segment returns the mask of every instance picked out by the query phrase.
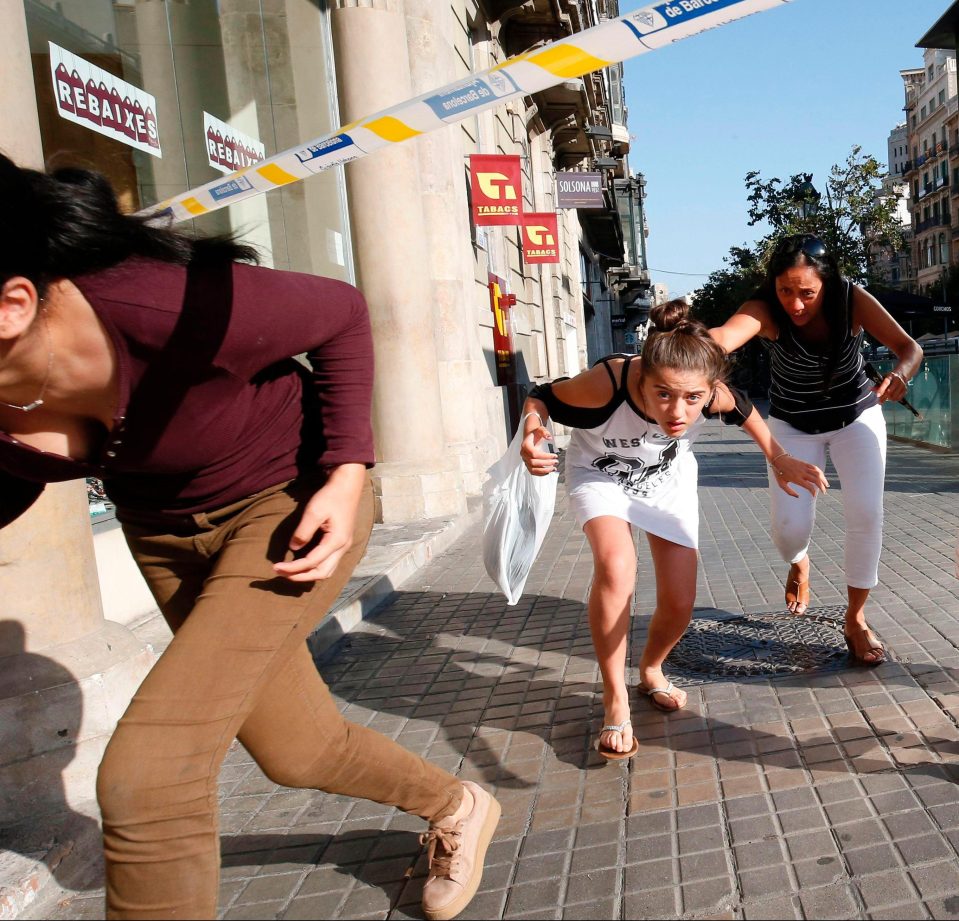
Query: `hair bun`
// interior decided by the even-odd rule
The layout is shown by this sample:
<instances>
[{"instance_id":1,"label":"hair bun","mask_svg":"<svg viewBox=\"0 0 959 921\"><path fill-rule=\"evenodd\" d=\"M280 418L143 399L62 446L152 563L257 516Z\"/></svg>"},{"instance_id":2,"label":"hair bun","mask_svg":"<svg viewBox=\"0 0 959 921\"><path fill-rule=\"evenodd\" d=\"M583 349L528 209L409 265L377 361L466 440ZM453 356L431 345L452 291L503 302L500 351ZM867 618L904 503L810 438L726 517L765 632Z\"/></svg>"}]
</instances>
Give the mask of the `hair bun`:
<instances>
[{"instance_id":1,"label":"hair bun","mask_svg":"<svg viewBox=\"0 0 959 921\"><path fill-rule=\"evenodd\" d=\"M674 299L652 308L650 312L650 319L656 332L667 332L695 326L689 317L691 306L683 299Z\"/></svg>"}]
</instances>

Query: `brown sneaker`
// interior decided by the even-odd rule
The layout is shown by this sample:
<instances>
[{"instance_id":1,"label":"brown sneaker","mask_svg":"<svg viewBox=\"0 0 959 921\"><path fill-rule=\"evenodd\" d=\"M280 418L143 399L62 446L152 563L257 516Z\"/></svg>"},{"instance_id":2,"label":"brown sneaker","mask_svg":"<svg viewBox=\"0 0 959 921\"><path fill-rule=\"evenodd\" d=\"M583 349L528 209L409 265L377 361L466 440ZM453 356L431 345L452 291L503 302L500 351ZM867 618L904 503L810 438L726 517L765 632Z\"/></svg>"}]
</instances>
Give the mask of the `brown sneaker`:
<instances>
[{"instance_id":1,"label":"brown sneaker","mask_svg":"<svg viewBox=\"0 0 959 921\"><path fill-rule=\"evenodd\" d=\"M430 921L448 921L463 911L475 895L482 878L485 855L501 814L501 807L495 798L473 782L463 780L463 785L473 797L473 807L470 813L455 823L448 819L432 824L428 832L421 836L422 843L429 845L429 870L423 893L422 903L425 916Z\"/></svg>"}]
</instances>

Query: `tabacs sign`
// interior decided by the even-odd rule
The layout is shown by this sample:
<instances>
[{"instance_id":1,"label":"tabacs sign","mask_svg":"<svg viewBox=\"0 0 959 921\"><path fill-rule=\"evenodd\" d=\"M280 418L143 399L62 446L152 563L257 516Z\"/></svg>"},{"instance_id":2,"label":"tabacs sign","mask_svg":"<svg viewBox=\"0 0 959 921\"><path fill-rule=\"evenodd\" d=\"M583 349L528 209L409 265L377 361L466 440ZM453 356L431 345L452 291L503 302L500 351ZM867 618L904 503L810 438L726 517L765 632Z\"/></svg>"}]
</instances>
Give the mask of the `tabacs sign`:
<instances>
[{"instance_id":1,"label":"tabacs sign","mask_svg":"<svg viewBox=\"0 0 959 921\"><path fill-rule=\"evenodd\" d=\"M229 173L250 166L264 159L266 155L264 145L258 140L242 132L204 111L204 123L205 141L209 165L222 172Z\"/></svg>"},{"instance_id":2,"label":"tabacs sign","mask_svg":"<svg viewBox=\"0 0 959 921\"><path fill-rule=\"evenodd\" d=\"M526 264L544 264L560 262L558 242L558 219L556 213L552 212L538 213L531 212L523 215L522 230L524 260Z\"/></svg>"},{"instance_id":3,"label":"tabacs sign","mask_svg":"<svg viewBox=\"0 0 959 921\"><path fill-rule=\"evenodd\" d=\"M158 132L156 99L151 95L49 41L51 73L58 114L63 118L157 157L162 157Z\"/></svg>"},{"instance_id":4,"label":"tabacs sign","mask_svg":"<svg viewBox=\"0 0 959 921\"><path fill-rule=\"evenodd\" d=\"M523 212L523 198L521 180L521 165L519 156L503 155L470 155L471 190L474 223L478 226L493 226L516 225L521 224Z\"/></svg>"}]
</instances>

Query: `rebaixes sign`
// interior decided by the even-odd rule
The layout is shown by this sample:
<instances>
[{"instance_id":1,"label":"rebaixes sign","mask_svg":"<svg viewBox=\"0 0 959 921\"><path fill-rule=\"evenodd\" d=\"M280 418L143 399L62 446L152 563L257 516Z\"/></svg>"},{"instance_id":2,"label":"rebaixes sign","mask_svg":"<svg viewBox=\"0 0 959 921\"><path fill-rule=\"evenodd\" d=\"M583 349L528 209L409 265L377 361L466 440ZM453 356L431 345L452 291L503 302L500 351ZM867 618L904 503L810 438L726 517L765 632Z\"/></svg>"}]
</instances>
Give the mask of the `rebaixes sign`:
<instances>
[{"instance_id":1,"label":"rebaixes sign","mask_svg":"<svg viewBox=\"0 0 959 921\"><path fill-rule=\"evenodd\" d=\"M156 113L156 102L153 96L62 48L50 42L50 63L57 108L61 117L157 157L162 157Z\"/></svg>"}]
</instances>

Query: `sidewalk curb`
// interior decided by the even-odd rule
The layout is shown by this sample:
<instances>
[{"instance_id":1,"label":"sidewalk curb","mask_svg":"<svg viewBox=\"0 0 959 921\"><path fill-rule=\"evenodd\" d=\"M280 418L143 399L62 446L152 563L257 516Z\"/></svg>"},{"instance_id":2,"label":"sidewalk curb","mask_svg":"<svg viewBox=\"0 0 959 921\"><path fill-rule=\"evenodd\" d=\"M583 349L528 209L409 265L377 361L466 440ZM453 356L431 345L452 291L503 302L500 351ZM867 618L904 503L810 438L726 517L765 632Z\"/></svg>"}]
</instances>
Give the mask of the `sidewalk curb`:
<instances>
[{"instance_id":1,"label":"sidewalk curb","mask_svg":"<svg viewBox=\"0 0 959 921\"><path fill-rule=\"evenodd\" d=\"M379 566L354 590L344 592L324 619L308 638L307 643L314 658L321 657L346 634L390 600L401 585L436 556L442 553L471 528L482 520L482 504L471 502L467 512L455 518L424 521L419 526L427 533L416 539L402 542L408 545L386 566ZM361 562L358 572L364 569ZM398 544L392 544L394 551Z\"/></svg>"}]
</instances>

